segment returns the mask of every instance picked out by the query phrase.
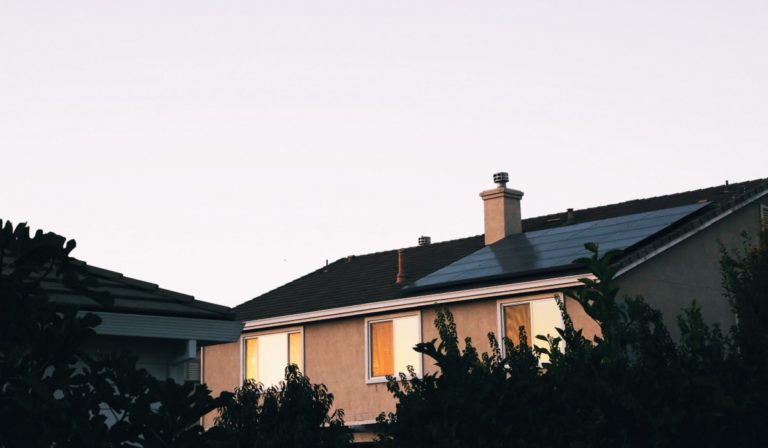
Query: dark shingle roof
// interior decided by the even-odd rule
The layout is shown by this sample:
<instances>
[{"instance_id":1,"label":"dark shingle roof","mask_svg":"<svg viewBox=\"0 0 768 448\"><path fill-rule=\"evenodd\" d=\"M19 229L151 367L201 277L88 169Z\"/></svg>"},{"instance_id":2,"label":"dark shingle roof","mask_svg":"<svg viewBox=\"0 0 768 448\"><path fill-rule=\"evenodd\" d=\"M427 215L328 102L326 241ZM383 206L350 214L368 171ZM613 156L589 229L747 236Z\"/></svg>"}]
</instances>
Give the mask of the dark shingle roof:
<instances>
[{"instance_id":1,"label":"dark shingle roof","mask_svg":"<svg viewBox=\"0 0 768 448\"><path fill-rule=\"evenodd\" d=\"M398 266L398 250L392 250L364 255L343 258L265 294L236 307L235 312L238 319L247 320L346 306L394 298L400 296L400 286L395 283ZM483 235L422 246L412 247L405 249L409 278L415 279L428 274L483 247Z\"/></svg>"},{"instance_id":2,"label":"dark shingle roof","mask_svg":"<svg viewBox=\"0 0 768 448\"><path fill-rule=\"evenodd\" d=\"M225 306L197 300L192 296L164 289L155 284L127 277L120 273L88 265L82 261L74 260L74 262L83 266L88 277L96 280L97 286L90 288L96 292L103 291L109 293L114 299L114 303L110 306L106 307L95 300L68 288L55 278L44 281L41 286L49 296L52 302L63 305L73 305L84 311L104 311L137 314L233 320L234 316L231 309Z\"/></svg>"},{"instance_id":3,"label":"dark shingle roof","mask_svg":"<svg viewBox=\"0 0 768 448\"><path fill-rule=\"evenodd\" d=\"M344 258L235 307L234 311L239 320L252 320L374 302L401 297L405 294L401 287L395 283L397 271L397 249L348 258ZM760 179L751 181L620 203L574 211L570 217L568 212L564 212L531 218L523 220L523 231L528 232L599 220L698 203L711 202L705 209L714 210L726 208L739 198L756 190L768 188L768 179ZM484 235L420 246L405 248L407 271L411 281L438 270L484 247Z\"/></svg>"}]
</instances>

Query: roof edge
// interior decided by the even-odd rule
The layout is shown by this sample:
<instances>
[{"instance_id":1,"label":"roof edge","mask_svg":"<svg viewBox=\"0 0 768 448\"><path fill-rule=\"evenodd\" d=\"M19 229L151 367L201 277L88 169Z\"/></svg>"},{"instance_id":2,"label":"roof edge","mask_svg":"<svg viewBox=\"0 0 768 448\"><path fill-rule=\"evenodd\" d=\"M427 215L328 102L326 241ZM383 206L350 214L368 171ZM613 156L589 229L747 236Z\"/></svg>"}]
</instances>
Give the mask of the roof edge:
<instances>
[{"instance_id":1,"label":"roof edge","mask_svg":"<svg viewBox=\"0 0 768 448\"><path fill-rule=\"evenodd\" d=\"M394 299L349 306L253 320L244 320L243 331L256 330L334 319L401 310L448 303L476 300L508 294L514 294L553 290L581 285L580 278L595 278L590 274L574 275L503 284L494 286L437 293L412 297Z\"/></svg>"},{"instance_id":2,"label":"roof edge","mask_svg":"<svg viewBox=\"0 0 768 448\"><path fill-rule=\"evenodd\" d=\"M650 244L624 257L618 264L619 270L615 276L618 277L682 242L695 235L737 211L745 207L768 194L768 184L764 184L761 188L747 193L731 203L730 207L724 208L720 206L715 208L657 240L654 244Z\"/></svg>"}]
</instances>

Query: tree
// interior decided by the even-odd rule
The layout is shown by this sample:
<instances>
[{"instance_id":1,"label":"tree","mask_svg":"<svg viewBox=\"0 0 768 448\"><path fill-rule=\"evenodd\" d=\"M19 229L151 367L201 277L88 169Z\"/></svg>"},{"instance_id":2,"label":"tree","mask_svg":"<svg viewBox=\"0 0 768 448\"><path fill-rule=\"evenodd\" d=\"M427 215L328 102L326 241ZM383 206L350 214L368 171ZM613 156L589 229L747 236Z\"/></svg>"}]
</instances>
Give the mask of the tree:
<instances>
[{"instance_id":1,"label":"tree","mask_svg":"<svg viewBox=\"0 0 768 448\"><path fill-rule=\"evenodd\" d=\"M215 425L229 435L228 446L240 448L253 447L265 448L276 447L340 447L349 445L351 441L351 433L344 423L342 409L332 410L334 398L324 385L311 383L309 379L301 373L296 365L291 365L286 368L284 380L279 385L266 388L260 383L249 380L235 391L234 398L220 409L220 413Z\"/></svg>"},{"instance_id":2,"label":"tree","mask_svg":"<svg viewBox=\"0 0 768 448\"><path fill-rule=\"evenodd\" d=\"M440 446L449 447L536 447L759 446L768 427L768 402L766 392L766 330L768 326L767 251L752 248L743 256L723 255L724 284L740 322L726 335L716 326L707 326L695 301L678 319L681 335L679 341L672 340L659 312L639 297L621 297L614 279L616 251L600 255L595 245L586 245L592 256L579 260L597 279L583 279L581 289L567 291L602 328L602 335L589 341L575 328L560 299L564 325L555 338L536 337L548 341L548 348L530 348L522 329L519 346L504 338L504 357L492 332L489 336L492 352L479 354L468 337L460 349L455 323L449 310L440 310L435 321L440 339L418 344L414 349L435 361L440 371L419 378L412 374L389 379L388 388L398 400L395 413L378 417L381 446L414 447ZM541 355L547 354L548 362L540 364Z\"/></svg>"},{"instance_id":3,"label":"tree","mask_svg":"<svg viewBox=\"0 0 768 448\"><path fill-rule=\"evenodd\" d=\"M96 334L93 329L101 322L92 312L79 316L77 308L60 306L50 301L46 287L54 282L109 306L113 299L107 294L95 291L96 281L86 274L83 264L74 262L70 256L77 244L58 235L39 231L31 237L27 225L0 221L0 447L55 446L59 447L166 446L199 446L207 439L198 423L199 417L222 404L226 396L212 398L206 386L157 381L142 369L136 369L136 358L126 352L94 360L81 350L82 345ZM117 423L107 425L107 412Z\"/></svg>"}]
</instances>

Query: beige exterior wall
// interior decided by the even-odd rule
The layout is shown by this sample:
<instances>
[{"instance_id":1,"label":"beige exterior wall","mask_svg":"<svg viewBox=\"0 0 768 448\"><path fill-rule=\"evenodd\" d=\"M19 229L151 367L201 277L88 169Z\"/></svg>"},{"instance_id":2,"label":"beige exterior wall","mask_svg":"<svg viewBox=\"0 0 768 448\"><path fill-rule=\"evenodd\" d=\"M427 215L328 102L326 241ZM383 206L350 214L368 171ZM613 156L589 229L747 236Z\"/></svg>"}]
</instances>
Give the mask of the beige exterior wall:
<instances>
[{"instance_id":1,"label":"beige exterior wall","mask_svg":"<svg viewBox=\"0 0 768 448\"><path fill-rule=\"evenodd\" d=\"M702 312L707 322L718 323L726 331L735 321L721 284L720 259L720 245L730 249L743 247L742 232L751 235L754 243L758 243L760 211L759 203L753 203L654 257L653 259L636 267L618 278L622 294L632 296L641 295L655 308L661 311L673 336L679 335L676 318L684 307L689 306L693 298L702 308ZM762 203L768 203L767 198Z\"/></svg>"},{"instance_id":2,"label":"beige exterior wall","mask_svg":"<svg viewBox=\"0 0 768 448\"><path fill-rule=\"evenodd\" d=\"M361 316L311 323L303 326L305 374L315 383L324 383L334 395L336 407L345 409L345 418L348 423L372 422L382 412L394 412L395 402L384 383L366 383L366 347L365 343L366 319L374 316ZM498 299L494 298L477 301L454 303L447 308L453 313L460 340L470 336L474 345L481 353L490 351L488 332L499 334ZM215 394L225 391L231 391L240 384L241 372L241 342L208 346L204 349L203 380ZM435 322L437 307L432 307L389 314L380 314L375 317L392 317L420 313L422 326L422 340L427 341L438 338ZM578 304L569 300L567 306L576 325L584 328L588 335L594 323L585 315ZM522 301L540 298L551 298L555 293L518 296L514 299ZM427 359L422 359L423 372L436 372L436 366ZM212 426L215 415L211 414L203 420L206 427ZM275 328L266 332L285 332L286 328ZM246 336L265 332L243 334Z\"/></svg>"},{"instance_id":3,"label":"beige exterior wall","mask_svg":"<svg viewBox=\"0 0 768 448\"><path fill-rule=\"evenodd\" d=\"M202 382L206 383L208 387L212 391L212 395L217 396L224 391L232 391L240 385L240 370L241 366L240 347L240 341L235 342L208 346L202 348ZM212 426L217 412L212 412L203 418L203 424L206 428Z\"/></svg>"}]
</instances>

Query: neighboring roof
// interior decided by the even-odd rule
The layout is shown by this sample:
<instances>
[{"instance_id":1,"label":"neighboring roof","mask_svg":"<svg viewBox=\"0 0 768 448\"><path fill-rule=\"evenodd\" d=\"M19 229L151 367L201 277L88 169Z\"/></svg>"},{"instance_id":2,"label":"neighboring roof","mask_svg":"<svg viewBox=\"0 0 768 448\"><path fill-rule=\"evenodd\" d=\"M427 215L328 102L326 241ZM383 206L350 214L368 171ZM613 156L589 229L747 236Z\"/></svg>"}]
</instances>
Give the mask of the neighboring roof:
<instances>
[{"instance_id":1,"label":"neighboring roof","mask_svg":"<svg viewBox=\"0 0 768 448\"><path fill-rule=\"evenodd\" d=\"M227 307L199 300L195 300L193 296L161 288L155 284L127 277L120 273L88 265L82 261L74 260L84 267L86 275L96 280L97 286L90 288L95 291L101 291L109 293L114 299L113 305L106 307L95 300L68 288L56 279L49 279L43 282L42 286L53 302L64 305L73 305L84 311L106 311L114 313L125 313L162 316L189 317L205 319L233 320L234 316L231 309Z\"/></svg>"},{"instance_id":2,"label":"neighboring roof","mask_svg":"<svg viewBox=\"0 0 768 448\"><path fill-rule=\"evenodd\" d=\"M398 250L382 252L344 258L235 307L236 317L241 320L253 320L369 303L402 297L409 293L395 283L398 267ZM667 233L695 220L699 214L720 213L743 197L768 188L768 179L760 179L740 183L721 186L585 209L547 215L523 220L523 232L527 233L660 210L703 203L702 210L683 220L645 239L642 245L631 248L632 252L639 252ZM449 265L485 247L483 234L472 237L404 249L407 271L410 281L414 281ZM566 267L572 270L573 264Z\"/></svg>"}]
</instances>

